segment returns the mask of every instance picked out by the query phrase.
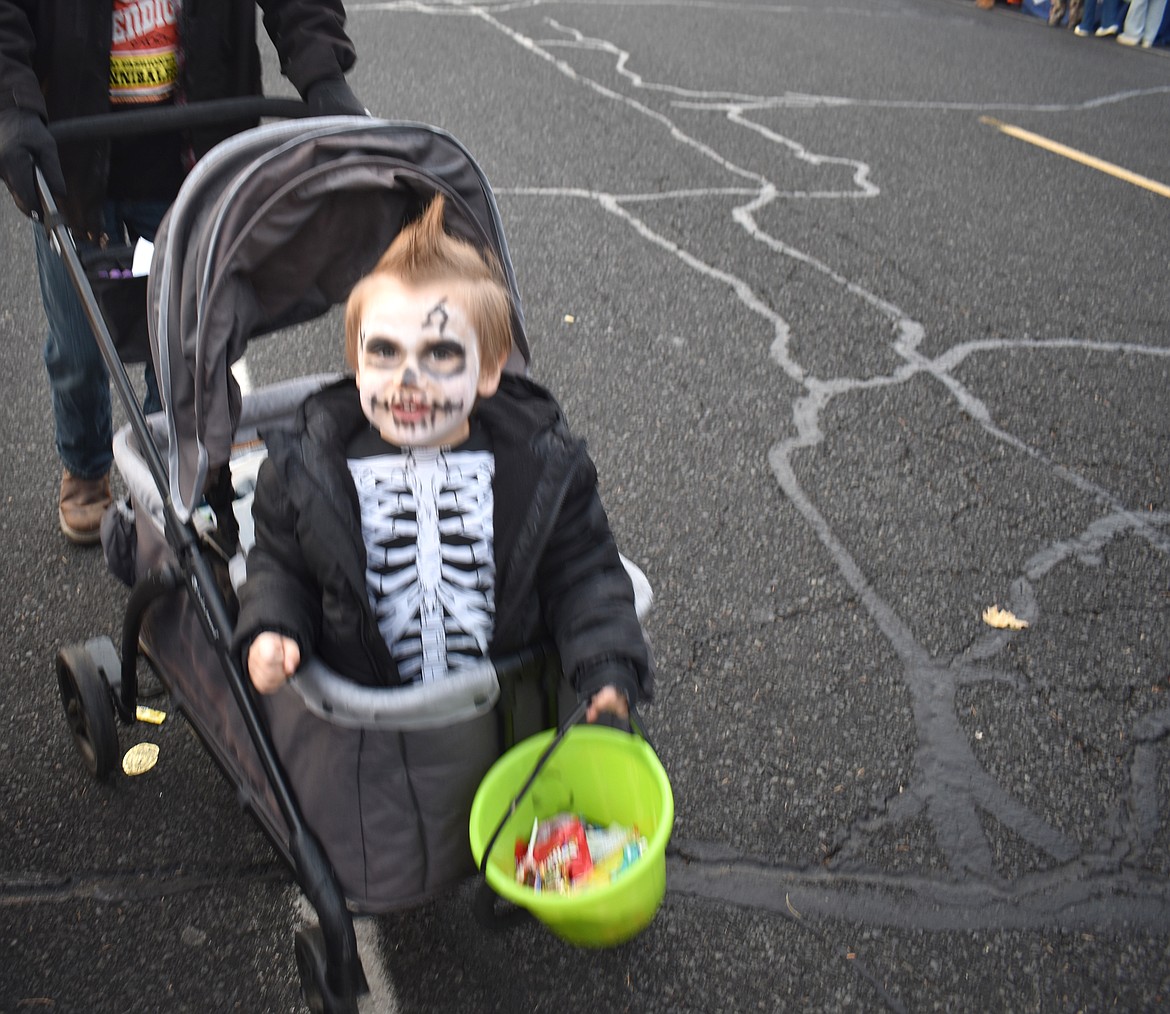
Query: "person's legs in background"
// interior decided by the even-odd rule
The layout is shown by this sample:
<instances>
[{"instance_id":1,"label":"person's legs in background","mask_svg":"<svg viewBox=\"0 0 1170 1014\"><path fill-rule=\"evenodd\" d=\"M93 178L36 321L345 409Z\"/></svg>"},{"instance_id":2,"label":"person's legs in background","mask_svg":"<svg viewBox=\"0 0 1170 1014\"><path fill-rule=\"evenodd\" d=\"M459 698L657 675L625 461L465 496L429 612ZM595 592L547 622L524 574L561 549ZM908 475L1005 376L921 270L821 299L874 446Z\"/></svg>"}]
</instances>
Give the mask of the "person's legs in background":
<instances>
[{"instance_id":1,"label":"person's legs in background","mask_svg":"<svg viewBox=\"0 0 1170 1014\"><path fill-rule=\"evenodd\" d=\"M112 203L107 212L112 219L111 223L119 234L124 234L127 241L134 244L139 237L153 243L160 223L170 205L165 201L120 201ZM148 415L162 410L157 380L152 362L146 362L144 374L146 390L143 407Z\"/></svg>"},{"instance_id":2,"label":"person's legs in background","mask_svg":"<svg viewBox=\"0 0 1170 1014\"><path fill-rule=\"evenodd\" d=\"M1084 0L1070 0L1066 4L1065 0L1051 0L1047 22L1050 27L1057 27L1061 22L1066 10L1068 11L1068 28L1075 28L1082 23Z\"/></svg>"},{"instance_id":3,"label":"person's legs in background","mask_svg":"<svg viewBox=\"0 0 1170 1014\"><path fill-rule=\"evenodd\" d=\"M1124 28L1117 40L1121 44L1129 46L1137 45L1141 41L1142 33L1145 24L1148 4L1147 0L1132 0L1124 24Z\"/></svg>"},{"instance_id":4,"label":"person's legs in background","mask_svg":"<svg viewBox=\"0 0 1170 1014\"><path fill-rule=\"evenodd\" d=\"M108 474L112 459L111 409L108 376L82 306L61 258L52 250L52 240L40 225L34 227L38 273L48 332L43 356L49 379L55 424L56 450L64 466L59 502L59 522L65 536L77 544L93 544L99 540L101 515L111 501Z\"/></svg>"},{"instance_id":5,"label":"person's legs in background","mask_svg":"<svg viewBox=\"0 0 1170 1014\"><path fill-rule=\"evenodd\" d=\"M1122 16L1121 7L1121 0L1102 0L1100 11L1100 22L1095 33L1097 37L1108 37L1117 35L1121 29Z\"/></svg>"},{"instance_id":6,"label":"person's legs in background","mask_svg":"<svg viewBox=\"0 0 1170 1014\"><path fill-rule=\"evenodd\" d=\"M1154 43L1159 33L1167 8L1167 0L1149 0L1144 26L1141 35L1141 47L1150 48Z\"/></svg>"},{"instance_id":7,"label":"person's legs in background","mask_svg":"<svg viewBox=\"0 0 1170 1014\"><path fill-rule=\"evenodd\" d=\"M54 252L49 234L39 225L34 228L38 273L48 332L43 354L51 391L57 452L64 466L59 499L59 525L67 538L78 545L92 545L100 540L100 520L111 499L108 475L112 460L112 415L108 373L82 304L60 256ZM151 240L168 205L163 202L126 202L106 208L110 235L118 236L128 232L131 241L139 236ZM152 365L147 364L145 409L148 413L162 408Z\"/></svg>"},{"instance_id":8,"label":"person's legs in background","mask_svg":"<svg viewBox=\"0 0 1170 1014\"><path fill-rule=\"evenodd\" d=\"M1075 34L1080 37L1092 35L1097 27L1098 9L1098 0L1084 0L1082 18L1075 28Z\"/></svg>"}]
</instances>

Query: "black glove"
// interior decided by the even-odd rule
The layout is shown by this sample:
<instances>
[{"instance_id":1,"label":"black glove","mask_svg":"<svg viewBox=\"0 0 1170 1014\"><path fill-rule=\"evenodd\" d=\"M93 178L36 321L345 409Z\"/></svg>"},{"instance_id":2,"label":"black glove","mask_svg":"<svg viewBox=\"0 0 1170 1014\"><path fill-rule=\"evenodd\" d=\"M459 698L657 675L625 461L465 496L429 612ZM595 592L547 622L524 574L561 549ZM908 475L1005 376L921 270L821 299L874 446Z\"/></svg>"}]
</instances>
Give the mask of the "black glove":
<instances>
[{"instance_id":1,"label":"black glove","mask_svg":"<svg viewBox=\"0 0 1170 1014\"><path fill-rule=\"evenodd\" d=\"M39 166L53 195L58 198L64 195L65 187L59 161L56 143L38 114L18 107L0 111L0 175L8 187L18 208L25 214L37 220L41 218L41 205L36 193L34 168Z\"/></svg>"},{"instance_id":2,"label":"black glove","mask_svg":"<svg viewBox=\"0 0 1170 1014\"><path fill-rule=\"evenodd\" d=\"M327 78L319 81L310 86L305 95L305 100L313 116L346 115L367 116L368 112L352 91L344 78Z\"/></svg>"}]
</instances>

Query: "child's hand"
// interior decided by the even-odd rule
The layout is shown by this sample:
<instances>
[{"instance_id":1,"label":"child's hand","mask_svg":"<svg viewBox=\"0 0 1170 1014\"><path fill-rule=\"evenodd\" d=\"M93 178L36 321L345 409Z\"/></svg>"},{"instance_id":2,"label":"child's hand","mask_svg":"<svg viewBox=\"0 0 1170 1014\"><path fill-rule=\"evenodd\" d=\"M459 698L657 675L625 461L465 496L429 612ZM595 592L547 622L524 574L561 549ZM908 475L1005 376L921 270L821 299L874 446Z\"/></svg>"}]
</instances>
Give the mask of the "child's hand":
<instances>
[{"instance_id":1,"label":"child's hand","mask_svg":"<svg viewBox=\"0 0 1170 1014\"><path fill-rule=\"evenodd\" d=\"M604 712L624 721L628 721L629 710L626 694L615 686L609 685L599 690L591 699L585 715L586 722L594 724Z\"/></svg>"},{"instance_id":2,"label":"child's hand","mask_svg":"<svg viewBox=\"0 0 1170 1014\"><path fill-rule=\"evenodd\" d=\"M300 660L299 646L295 640L270 631L263 631L255 638L249 648L247 659L248 673L255 688L261 693L267 694L275 692L293 675L299 666Z\"/></svg>"}]
</instances>

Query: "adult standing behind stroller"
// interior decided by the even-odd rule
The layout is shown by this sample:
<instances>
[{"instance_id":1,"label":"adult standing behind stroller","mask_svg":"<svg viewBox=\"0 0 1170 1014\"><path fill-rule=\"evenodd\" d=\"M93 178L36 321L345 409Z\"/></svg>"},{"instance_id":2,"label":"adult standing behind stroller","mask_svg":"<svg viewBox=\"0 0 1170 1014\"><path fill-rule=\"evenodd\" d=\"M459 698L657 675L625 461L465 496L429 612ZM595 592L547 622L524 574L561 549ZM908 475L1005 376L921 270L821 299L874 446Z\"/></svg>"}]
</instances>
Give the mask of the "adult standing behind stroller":
<instances>
[{"instance_id":1,"label":"adult standing behind stroller","mask_svg":"<svg viewBox=\"0 0 1170 1014\"><path fill-rule=\"evenodd\" d=\"M256 41L256 2L262 10L264 25L279 54L282 71L316 115L365 113L343 77L355 62L355 50L346 33L342 0L215 0L112 0L108 3L71 0L0 0L0 173L22 213L39 220L34 168L39 166L81 250L152 237L191 165L218 141L251 124L56 145L47 123L157 105L261 95L261 67ZM38 272L48 327L44 356L52 394L57 450L64 467L59 500L59 524L68 540L85 546L99 541L101 516L111 500L108 475L112 459L111 402L107 372L74 289L43 228L35 229ZM147 368L147 411L160 408L152 371Z\"/></svg>"}]
</instances>

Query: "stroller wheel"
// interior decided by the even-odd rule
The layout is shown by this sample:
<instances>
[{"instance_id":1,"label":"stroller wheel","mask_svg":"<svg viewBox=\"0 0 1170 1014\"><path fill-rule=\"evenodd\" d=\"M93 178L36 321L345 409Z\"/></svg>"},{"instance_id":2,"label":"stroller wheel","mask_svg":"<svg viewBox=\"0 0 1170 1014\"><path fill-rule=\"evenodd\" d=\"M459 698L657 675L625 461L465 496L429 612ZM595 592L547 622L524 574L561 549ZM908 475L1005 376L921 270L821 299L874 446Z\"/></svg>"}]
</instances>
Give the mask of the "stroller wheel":
<instances>
[{"instance_id":1,"label":"stroller wheel","mask_svg":"<svg viewBox=\"0 0 1170 1014\"><path fill-rule=\"evenodd\" d=\"M325 966L322 942L319 927L297 929L295 936L295 957L299 975L302 996L312 1014L325 1014Z\"/></svg>"},{"instance_id":2,"label":"stroller wheel","mask_svg":"<svg viewBox=\"0 0 1170 1014\"><path fill-rule=\"evenodd\" d=\"M295 956L300 978L302 995L312 1014L358 1014L359 1009L356 995L348 997L338 995L330 986L327 975L327 960L324 934L320 926L314 924L301 927L295 932ZM364 991L364 977L360 988Z\"/></svg>"},{"instance_id":3,"label":"stroller wheel","mask_svg":"<svg viewBox=\"0 0 1170 1014\"><path fill-rule=\"evenodd\" d=\"M60 649L56 658L56 668L65 717L76 746L90 774L97 780L104 780L116 766L118 750L118 740L109 688L91 655L84 645L69 645Z\"/></svg>"}]
</instances>

